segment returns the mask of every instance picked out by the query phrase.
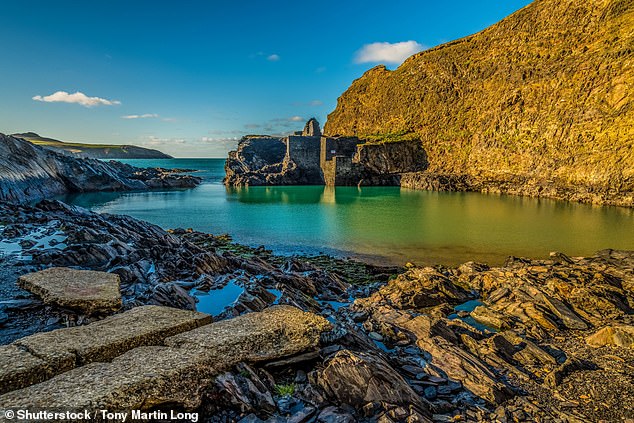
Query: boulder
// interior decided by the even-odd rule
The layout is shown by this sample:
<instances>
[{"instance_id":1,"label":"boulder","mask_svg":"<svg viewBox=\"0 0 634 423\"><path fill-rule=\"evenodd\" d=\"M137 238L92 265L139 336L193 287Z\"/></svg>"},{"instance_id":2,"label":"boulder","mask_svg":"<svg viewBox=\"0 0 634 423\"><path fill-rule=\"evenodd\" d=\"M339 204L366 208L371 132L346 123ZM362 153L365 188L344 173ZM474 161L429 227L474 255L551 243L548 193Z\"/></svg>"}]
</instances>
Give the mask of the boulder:
<instances>
[{"instance_id":1,"label":"boulder","mask_svg":"<svg viewBox=\"0 0 634 423\"><path fill-rule=\"evenodd\" d=\"M317 422L322 423L354 423L355 421L354 417L345 411L333 406L330 406L323 409L317 418Z\"/></svg>"},{"instance_id":2,"label":"boulder","mask_svg":"<svg viewBox=\"0 0 634 423\"><path fill-rule=\"evenodd\" d=\"M610 346L617 346L627 348L634 348L634 326L628 325L611 325L601 329L592 335L586 338L586 342L591 346L595 347Z\"/></svg>"},{"instance_id":3,"label":"boulder","mask_svg":"<svg viewBox=\"0 0 634 423\"><path fill-rule=\"evenodd\" d=\"M415 309L434 306L445 303L458 304L474 298L472 294L453 283L449 278L433 269L429 268L414 268L399 276L370 297L370 302L385 302L398 309Z\"/></svg>"},{"instance_id":4,"label":"boulder","mask_svg":"<svg viewBox=\"0 0 634 423\"><path fill-rule=\"evenodd\" d=\"M383 402L395 405L413 405L422 411L429 412L429 406L386 361L377 356L367 353L344 350L339 352L330 360L326 363L326 367L319 374L319 384L326 393L341 403L349 404L356 408L360 408L371 402Z\"/></svg>"},{"instance_id":5,"label":"boulder","mask_svg":"<svg viewBox=\"0 0 634 423\"><path fill-rule=\"evenodd\" d=\"M120 280L118 275L110 273L73 269L61 267L55 267L21 276L18 281L18 285L22 288L29 291L38 296L46 303L75 310L87 314L91 314L99 312L104 313L115 311L121 307L121 295L119 291Z\"/></svg>"},{"instance_id":6,"label":"boulder","mask_svg":"<svg viewBox=\"0 0 634 423\"><path fill-rule=\"evenodd\" d=\"M47 362L33 355L24 349L14 345L5 345L0 347L0 394L16 389L44 381L52 376L52 372L48 366Z\"/></svg>"},{"instance_id":7,"label":"boulder","mask_svg":"<svg viewBox=\"0 0 634 423\"><path fill-rule=\"evenodd\" d=\"M257 411L271 413L276 410L276 406L270 391L265 388L261 382L257 386L253 381L248 378L241 375L235 375L227 372L215 378L215 384L224 395L228 398L228 403L234 408L239 408L241 413Z\"/></svg>"},{"instance_id":8,"label":"boulder","mask_svg":"<svg viewBox=\"0 0 634 423\"><path fill-rule=\"evenodd\" d=\"M471 317L478 322L495 329L508 329L510 326L509 319L502 314L484 305L476 307L470 314Z\"/></svg>"},{"instance_id":9,"label":"boulder","mask_svg":"<svg viewBox=\"0 0 634 423\"><path fill-rule=\"evenodd\" d=\"M165 343L169 346L182 348L211 350L220 353L243 357L240 361L264 361L289 356L318 346L321 333L331 330L331 325L323 318L311 313L301 311L295 307L287 306L275 306L258 313L249 313L236 318L222 321L168 338ZM250 342L256 339L259 342Z\"/></svg>"}]
</instances>

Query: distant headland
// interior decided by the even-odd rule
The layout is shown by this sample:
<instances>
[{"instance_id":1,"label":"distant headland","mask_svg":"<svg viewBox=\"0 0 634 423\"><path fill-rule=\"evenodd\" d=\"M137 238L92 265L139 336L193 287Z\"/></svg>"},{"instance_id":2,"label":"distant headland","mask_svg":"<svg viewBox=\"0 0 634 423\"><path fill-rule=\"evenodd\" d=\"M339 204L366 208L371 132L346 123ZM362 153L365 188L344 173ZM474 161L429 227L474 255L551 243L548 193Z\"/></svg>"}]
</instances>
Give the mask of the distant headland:
<instances>
[{"instance_id":1,"label":"distant headland","mask_svg":"<svg viewBox=\"0 0 634 423\"><path fill-rule=\"evenodd\" d=\"M155 149L150 149L132 145L114 145L83 143L74 143L62 141L51 138L43 137L36 133L31 132L13 134L14 137L23 139L47 149L66 154L70 154L79 157L101 159L168 159L173 157Z\"/></svg>"}]
</instances>

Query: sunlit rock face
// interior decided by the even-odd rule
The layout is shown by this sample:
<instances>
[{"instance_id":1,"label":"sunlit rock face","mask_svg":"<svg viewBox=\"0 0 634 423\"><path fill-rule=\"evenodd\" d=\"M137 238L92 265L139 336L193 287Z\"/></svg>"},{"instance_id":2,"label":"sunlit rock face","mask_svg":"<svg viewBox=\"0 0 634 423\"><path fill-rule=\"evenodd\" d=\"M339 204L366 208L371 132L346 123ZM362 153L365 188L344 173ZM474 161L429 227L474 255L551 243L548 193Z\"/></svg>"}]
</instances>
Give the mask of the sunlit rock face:
<instances>
[{"instance_id":1,"label":"sunlit rock face","mask_svg":"<svg viewBox=\"0 0 634 423\"><path fill-rule=\"evenodd\" d=\"M567 199L604 204L634 205L634 156L632 152L634 109L630 86L634 83L634 71L631 64L634 53L634 10L631 2L615 0L601 2L541 0L534 2L502 21L479 33L414 55L392 72L381 65L369 70L342 94L335 109L328 117L324 130L325 135L420 139L428 156L431 178L410 176L404 181L407 187L426 189L433 187L457 189L466 181L468 189ZM449 183L441 181L448 175L461 178Z\"/></svg>"}]
</instances>

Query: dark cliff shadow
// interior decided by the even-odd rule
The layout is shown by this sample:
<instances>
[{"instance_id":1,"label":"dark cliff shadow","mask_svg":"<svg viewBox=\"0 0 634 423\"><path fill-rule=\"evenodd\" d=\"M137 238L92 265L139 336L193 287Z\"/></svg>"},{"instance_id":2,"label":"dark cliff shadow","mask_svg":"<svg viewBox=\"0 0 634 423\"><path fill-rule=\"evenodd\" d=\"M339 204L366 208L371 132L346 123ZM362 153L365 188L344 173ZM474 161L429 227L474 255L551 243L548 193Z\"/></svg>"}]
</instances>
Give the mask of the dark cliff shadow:
<instances>
[{"instance_id":1,"label":"dark cliff shadow","mask_svg":"<svg viewBox=\"0 0 634 423\"><path fill-rule=\"evenodd\" d=\"M64 203L82 207L88 209L95 207L101 206L121 198L127 192L95 192L91 193L75 193L56 196L54 199L64 202Z\"/></svg>"}]
</instances>

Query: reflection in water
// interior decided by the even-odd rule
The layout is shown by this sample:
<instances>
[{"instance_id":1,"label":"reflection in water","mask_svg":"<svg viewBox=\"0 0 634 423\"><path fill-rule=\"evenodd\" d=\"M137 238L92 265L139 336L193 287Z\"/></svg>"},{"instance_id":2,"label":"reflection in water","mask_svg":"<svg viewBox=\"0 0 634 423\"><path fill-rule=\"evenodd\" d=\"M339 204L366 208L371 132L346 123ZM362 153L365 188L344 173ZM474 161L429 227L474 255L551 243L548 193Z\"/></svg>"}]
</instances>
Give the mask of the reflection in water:
<instances>
[{"instance_id":1,"label":"reflection in water","mask_svg":"<svg viewBox=\"0 0 634 423\"><path fill-rule=\"evenodd\" d=\"M236 241L254 245L265 245L280 253L313 253L322 252L385 258L397 263L407 262L457 264L471 259L500 265L508 255L546 257L550 251L562 251L572 255L591 254L602 248L634 248L634 214L631 209L604 207L509 196L484 195L473 193L447 193L416 191L391 187L331 187L313 186L226 188L220 184L222 177L222 161L210 160L203 173L209 176L204 184L192 190L133 193L97 193L67 197L67 201L103 212L128 214L168 228L187 227L218 234L230 233ZM177 167L192 167L183 159L174 161Z\"/></svg>"},{"instance_id":2,"label":"reflection in water","mask_svg":"<svg viewBox=\"0 0 634 423\"><path fill-rule=\"evenodd\" d=\"M298 204L305 204L320 203L324 186L313 186L309 187L301 186L270 186L268 187L227 187L226 190L228 195L228 199L236 199L240 202L253 204L258 203L275 203Z\"/></svg>"}]
</instances>

